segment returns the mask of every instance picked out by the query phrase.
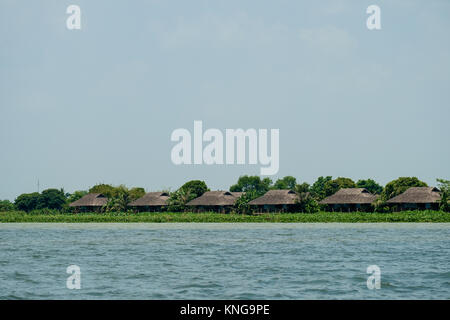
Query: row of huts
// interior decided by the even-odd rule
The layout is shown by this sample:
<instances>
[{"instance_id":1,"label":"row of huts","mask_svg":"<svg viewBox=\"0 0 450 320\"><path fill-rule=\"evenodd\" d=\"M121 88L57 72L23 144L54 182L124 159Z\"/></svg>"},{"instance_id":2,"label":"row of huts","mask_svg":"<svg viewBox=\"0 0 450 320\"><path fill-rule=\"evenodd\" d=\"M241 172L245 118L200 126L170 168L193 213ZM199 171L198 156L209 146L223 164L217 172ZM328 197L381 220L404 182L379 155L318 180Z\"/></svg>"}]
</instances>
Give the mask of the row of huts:
<instances>
[{"instance_id":1,"label":"row of huts","mask_svg":"<svg viewBox=\"0 0 450 320\"><path fill-rule=\"evenodd\" d=\"M378 196L371 193L364 188L345 188L326 198L318 203L323 205L330 211L370 211L374 202ZM411 187L401 194L387 201L388 205L393 206L398 210L407 210L423 209L438 210L441 196L439 190L434 187ZM257 212L295 212L298 207L297 201L298 197L294 191L290 190L270 190L262 196L249 202L249 204ZM227 213L233 209L237 199L244 193L240 192L218 191L208 191L201 196L190 201L186 205L194 212L211 211ZM151 212L164 211L168 205L169 194L165 192L149 192L142 197L130 203L129 207L137 211L146 212ZM99 210L107 203L108 199L104 195L96 193L91 193L72 203L68 206L76 208L81 211L95 211Z\"/></svg>"}]
</instances>

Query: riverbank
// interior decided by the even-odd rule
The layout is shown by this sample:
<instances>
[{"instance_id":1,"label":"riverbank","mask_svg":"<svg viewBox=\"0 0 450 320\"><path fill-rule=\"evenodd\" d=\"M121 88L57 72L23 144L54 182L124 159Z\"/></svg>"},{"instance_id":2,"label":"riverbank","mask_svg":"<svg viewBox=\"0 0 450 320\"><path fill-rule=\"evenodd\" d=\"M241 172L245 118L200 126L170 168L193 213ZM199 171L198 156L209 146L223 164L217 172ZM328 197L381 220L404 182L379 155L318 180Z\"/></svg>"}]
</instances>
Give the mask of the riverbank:
<instances>
[{"instance_id":1,"label":"riverbank","mask_svg":"<svg viewBox=\"0 0 450 320\"><path fill-rule=\"evenodd\" d=\"M59 222L64 223L115 222L119 223L130 222L146 222L150 223L185 222L205 223L232 222L251 222L300 223L330 222L357 223L366 222L370 223L379 222L434 222L439 223L446 222L450 222L450 213L431 211L404 211L406 212L386 213L375 213L353 212L344 213L322 212L312 214L298 213L274 214L248 215L211 213L194 213L190 212L182 213L171 213L167 212L159 213L106 213L52 214L41 214L37 215L27 214L23 212L0 212L0 223L35 222Z\"/></svg>"}]
</instances>

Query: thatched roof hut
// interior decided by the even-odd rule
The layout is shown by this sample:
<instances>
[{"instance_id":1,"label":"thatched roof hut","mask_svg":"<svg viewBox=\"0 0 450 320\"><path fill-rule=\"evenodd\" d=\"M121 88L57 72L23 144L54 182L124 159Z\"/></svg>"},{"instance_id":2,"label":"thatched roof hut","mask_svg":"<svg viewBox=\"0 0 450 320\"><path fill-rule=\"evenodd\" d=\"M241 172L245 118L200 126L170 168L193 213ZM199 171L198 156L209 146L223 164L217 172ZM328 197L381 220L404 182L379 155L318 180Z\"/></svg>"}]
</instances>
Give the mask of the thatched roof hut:
<instances>
[{"instance_id":1,"label":"thatched roof hut","mask_svg":"<svg viewBox=\"0 0 450 320\"><path fill-rule=\"evenodd\" d=\"M392 198L386 202L389 204L419 204L436 203L440 201L441 197L439 189L435 187L411 187L401 194Z\"/></svg>"},{"instance_id":2,"label":"thatched roof hut","mask_svg":"<svg viewBox=\"0 0 450 320\"><path fill-rule=\"evenodd\" d=\"M249 205L261 206L268 205L274 205L272 206L281 205L292 205L296 204L297 197L297 193L292 190L286 190L270 190L262 196L255 199L249 202Z\"/></svg>"},{"instance_id":3,"label":"thatched roof hut","mask_svg":"<svg viewBox=\"0 0 450 320\"><path fill-rule=\"evenodd\" d=\"M142 197L136 200L131 202L129 205L131 207L162 207L167 205L167 201L169 198L169 194L166 192L148 192Z\"/></svg>"},{"instance_id":4,"label":"thatched roof hut","mask_svg":"<svg viewBox=\"0 0 450 320\"><path fill-rule=\"evenodd\" d=\"M377 196L371 193L365 188L344 188L339 190L334 194L326 198L319 202L320 204L333 205L338 204L336 205L351 204L360 204L358 205L367 204L371 204L376 200Z\"/></svg>"},{"instance_id":5,"label":"thatched roof hut","mask_svg":"<svg viewBox=\"0 0 450 320\"><path fill-rule=\"evenodd\" d=\"M69 204L69 207L82 208L100 208L107 204L108 198L102 194L100 193L90 193L75 201Z\"/></svg>"},{"instance_id":6,"label":"thatched roof hut","mask_svg":"<svg viewBox=\"0 0 450 320\"><path fill-rule=\"evenodd\" d=\"M187 206L195 206L212 207L216 207L233 206L238 198L244 193L240 192L219 191L207 191L203 195L199 197L194 199L187 203Z\"/></svg>"}]
</instances>

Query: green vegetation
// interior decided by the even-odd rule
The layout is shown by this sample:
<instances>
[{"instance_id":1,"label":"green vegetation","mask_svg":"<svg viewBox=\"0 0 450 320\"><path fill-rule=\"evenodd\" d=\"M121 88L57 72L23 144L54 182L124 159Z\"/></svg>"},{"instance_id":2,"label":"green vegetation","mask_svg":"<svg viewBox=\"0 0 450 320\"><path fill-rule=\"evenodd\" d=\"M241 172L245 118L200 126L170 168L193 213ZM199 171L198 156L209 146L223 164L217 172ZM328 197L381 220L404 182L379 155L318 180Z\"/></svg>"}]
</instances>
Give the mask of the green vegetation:
<instances>
[{"instance_id":1,"label":"green vegetation","mask_svg":"<svg viewBox=\"0 0 450 320\"><path fill-rule=\"evenodd\" d=\"M236 213L243 214L251 214L252 212L251 206L248 203L254 199L255 199L260 196L260 194L254 190L250 190L242 195L242 196L238 198L235 204L235 209Z\"/></svg>"},{"instance_id":2,"label":"green vegetation","mask_svg":"<svg viewBox=\"0 0 450 320\"><path fill-rule=\"evenodd\" d=\"M326 197L325 190L325 184L332 180L332 177L330 176L325 177L321 176L313 184L310 188L309 191L313 197L319 201L325 198Z\"/></svg>"},{"instance_id":3,"label":"green vegetation","mask_svg":"<svg viewBox=\"0 0 450 320\"><path fill-rule=\"evenodd\" d=\"M343 177L340 177L333 180L327 181L324 186L325 197L326 196L327 197L332 195L342 188L355 188L356 186L355 182L352 179Z\"/></svg>"},{"instance_id":4,"label":"green vegetation","mask_svg":"<svg viewBox=\"0 0 450 320\"><path fill-rule=\"evenodd\" d=\"M114 212L98 214L94 213L62 214L50 210L46 215L41 212L31 213L13 211L15 212L0 212L0 222L64 222L68 223L109 222L145 222L152 223L175 222L202 222L206 223L221 222L266 222L289 223L316 223L320 222L324 223L339 222L347 223L396 222L450 222L450 213L435 211L409 211L393 213L367 213L359 212L341 213L321 212L312 214L296 213L252 215L209 213L194 213L188 212L174 213L170 212L158 213L144 213Z\"/></svg>"},{"instance_id":5,"label":"green vegetation","mask_svg":"<svg viewBox=\"0 0 450 320\"><path fill-rule=\"evenodd\" d=\"M384 189L381 193L381 198L386 201L404 192L411 187L427 187L426 183L421 181L415 177L401 177L397 179L390 182L386 185Z\"/></svg>"},{"instance_id":6,"label":"green vegetation","mask_svg":"<svg viewBox=\"0 0 450 320\"><path fill-rule=\"evenodd\" d=\"M71 203L76 201L80 199L84 196L88 194L88 191L75 191L75 192L71 194L67 194L67 203Z\"/></svg>"},{"instance_id":7,"label":"green vegetation","mask_svg":"<svg viewBox=\"0 0 450 320\"><path fill-rule=\"evenodd\" d=\"M198 180L193 180L186 183L182 186L176 191L170 194L170 197L168 201L168 210L178 212L185 211L187 203L195 198L200 196L204 193L209 190L205 182Z\"/></svg>"},{"instance_id":8,"label":"green vegetation","mask_svg":"<svg viewBox=\"0 0 450 320\"><path fill-rule=\"evenodd\" d=\"M3 200L1 201L0 202L0 212L13 211L14 211L15 208L13 203L12 203L8 200Z\"/></svg>"},{"instance_id":9,"label":"green vegetation","mask_svg":"<svg viewBox=\"0 0 450 320\"><path fill-rule=\"evenodd\" d=\"M377 199L373 205L376 212L385 213L391 210L386 203L386 201L404 192L411 187L425 187L428 185L424 182L415 177L399 177L399 178L388 183L385 187L380 193L380 197Z\"/></svg>"},{"instance_id":10,"label":"green vegetation","mask_svg":"<svg viewBox=\"0 0 450 320\"><path fill-rule=\"evenodd\" d=\"M285 176L284 178L280 179L277 180L274 184L273 189L287 189L294 190L297 184L296 179L295 177L289 176Z\"/></svg>"},{"instance_id":11,"label":"green vegetation","mask_svg":"<svg viewBox=\"0 0 450 320\"><path fill-rule=\"evenodd\" d=\"M438 187L441 191L440 209L445 212L450 212L450 202L449 204L450 198L450 180L440 179L436 179L438 183Z\"/></svg>"},{"instance_id":12,"label":"green vegetation","mask_svg":"<svg viewBox=\"0 0 450 320\"><path fill-rule=\"evenodd\" d=\"M272 181L270 178L266 178L262 179L258 176L249 176L246 175L239 177L237 184L231 186L230 189L231 192L243 192L254 191L261 195L265 193L270 190L272 185Z\"/></svg>"},{"instance_id":13,"label":"green vegetation","mask_svg":"<svg viewBox=\"0 0 450 320\"><path fill-rule=\"evenodd\" d=\"M46 221L54 219L54 221L92 221L113 221L117 219L127 221L187 221L192 218L192 221L281 221L289 222L294 221L302 222L337 221L348 222L348 219L362 222L381 221L432 221L439 221L446 220L448 216L443 213L450 212L450 180L437 179L437 185L441 192L440 212L431 214L427 211L391 213L396 209L385 204L387 200L402 193L411 187L428 186L416 177L401 177L388 183L384 188L372 179L358 180L356 184L352 179L344 177L333 178L332 176L320 177L311 185L305 182L297 183L296 177L288 176L277 179L274 184L270 178L262 179L258 176L251 176L246 175L239 177L238 182L230 187L231 192L246 192L243 196L238 199L233 210L234 214L228 215L208 213L195 214L186 212L186 203L199 196L209 190L205 182L200 180L193 180L186 183L177 190L169 193L168 208L167 213L133 213L132 209L128 207L129 203L143 196L146 192L143 188L135 187L130 189L123 185L115 186L108 184L98 184L92 187L87 191L81 190L65 194L63 189L47 189L43 191L19 195L13 203L8 200L0 200L0 221ZM372 211L376 213L327 213L323 212L325 208L318 204L321 200L343 188L354 188L356 187L366 188L370 192L381 195L373 205ZM298 195L296 211L309 214L270 214L259 216L251 215L253 210L247 203L273 189L288 189L295 190ZM101 209L101 213L86 213L74 215L76 210L68 205L89 193L101 193L108 197L108 203Z\"/></svg>"},{"instance_id":14,"label":"green vegetation","mask_svg":"<svg viewBox=\"0 0 450 320\"><path fill-rule=\"evenodd\" d=\"M367 179L365 180L358 180L358 183L357 181L356 186L359 188L363 188L367 189L370 193L375 194L379 194L383 191L383 187L373 180L371 179Z\"/></svg>"}]
</instances>

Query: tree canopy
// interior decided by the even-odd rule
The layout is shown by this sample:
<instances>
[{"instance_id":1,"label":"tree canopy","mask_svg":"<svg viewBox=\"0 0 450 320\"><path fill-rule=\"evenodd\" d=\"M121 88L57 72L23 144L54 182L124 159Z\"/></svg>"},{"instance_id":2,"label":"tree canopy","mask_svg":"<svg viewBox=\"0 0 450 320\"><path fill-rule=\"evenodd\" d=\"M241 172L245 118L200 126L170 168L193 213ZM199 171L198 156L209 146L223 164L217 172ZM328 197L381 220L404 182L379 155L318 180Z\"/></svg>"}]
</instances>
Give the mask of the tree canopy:
<instances>
[{"instance_id":1,"label":"tree canopy","mask_svg":"<svg viewBox=\"0 0 450 320\"><path fill-rule=\"evenodd\" d=\"M66 203L66 197L63 189L57 190L59 189L49 189L42 191L42 192L39 196L37 202L36 209L42 209L46 208L51 209L61 210Z\"/></svg>"},{"instance_id":2,"label":"tree canopy","mask_svg":"<svg viewBox=\"0 0 450 320\"><path fill-rule=\"evenodd\" d=\"M440 209L445 212L450 212L450 203L449 205L450 197L450 180L440 179L436 179L438 184L438 188L440 189L441 193Z\"/></svg>"},{"instance_id":3,"label":"tree canopy","mask_svg":"<svg viewBox=\"0 0 450 320\"><path fill-rule=\"evenodd\" d=\"M36 209L38 202L40 194L37 192L33 192L35 193L22 194L18 196L15 200L15 205L18 210L29 212L35 209Z\"/></svg>"},{"instance_id":4,"label":"tree canopy","mask_svg":"<svg viewBox=\"0 0 450 320\"><path fill-rule=\"evenodd\" d=\"M190 201L202 195L209 190L205 182L200 180L191 180L183 185L176 191L171 193L168 202L168 207L169 211L182 211L186 208L186 204Z\"/></svg>"},{"instance_id":5,"label":"tree canopy","mask_svg":"<svg viewBox=\"0 0 450 320\"><path fill-rule=\"evenodd\" d=\"M258 176L251 176L246 175L239 177L237 184L231 186L230 189L231 192L242 192L255 191L259 195L263 194L268 191L271 187L272 181L270 178L266 178L262 179Z\"/></svg>"},{"instance_id":6,"label":"tree canopy","mask_svg":"<svg viewBox=\"0 0 450 320\"><path fill-rule=\"evenodd\" d=\"M100 193L109 198L113 197L116 188L113 186L109 184L97 184L89 189L89 193Z\"/></svg>"},{"instance_id":7,"label":"tree canopy","mask_svg":"<svg viewBox=\"0 0 450 320\"><path fill-rule=\"evenodd\" d=\"M180 189L191 194L194 198L200 196L204 193L209 190L205 182L200 180L192 180L185 183L185 184L180 187Z\"/></svg>"},{"instance_id":8,"label":"tree canopy","mask_svg":"<svg viewBox=\"0 0 450 320\"><path fill-rule=\"evenodd\" d=\"M301 193L306 193L310 191L310 185L307 183L305 182L301 184L297 184L295 187L295 191L300 194Z\"/></svg>"},{"instance_id":9,"label":"tree canopy","mask_svg":"<svg viewBox=\"0 0 450 320\"><path fill-rule=\"evenodd\" d=\"M8 200L1 200L0 203L0 212L13 211L14 209L14 204L12 203Z\"/></svg>"},{"instance_id":10,"label":"tree canopy","mask_svg":"<svg viewBox=\"0 0 450 320\"><path fill-rule=\"evenodd\" d=\"M325 176L327 177L320 176L313 184L310 188L311 196L313 196L315 199L320 200L324 199L326 197L325 190L325 185L327 182L332 180L332 176Z\"/></svg>"},{"instance_id":11,"label":"tree canopy","mask_svg":"<svg viewBox=\"0 0 450 320\"><path fill-rule=\"evenodd\" d=\"M129 190L129 194L131 201L133 201L142 197L146 194L145 189L141 187L135 187L130 189Z\"/></svg>"},{"instance_id":12,"label":"tree canopy","mask_svg":"<svg viewBox=\"0 0 450 320\"><path fill-rule=\"evenodd\" d=\"M399 177L399 178L388 183L385 187L381 194L382 199L386 201L404 192L411 187L425 187L428 185L424 182L415 177Z\"/></svg>"},{"instance_id":13,"label":"tree canopy","mask_svg":"<svg viewBox=\"0 0 450 320\"><path fill-rule=\"evenodd\" d=\"M332 195L342 188L355 188L356 186L355 182L352 179L343 177L339 177L335 179L327 181L324 186L325 197L326 196L327 197Z\"/></svg>"},{"instance_id":14,"label":"tree canopy","mask_svg":"<svg viewBox=\"0 0 450 320\"><path fill-rule=\"evenodd\" d=\"M360 178L356 184L357 187L360 188L364 188L366 189L373 194L379 194L383 191L383 187L373 180L371 179L361 180Z\"/></svg>"},{"instance_id":15,"label":"tree canopy","mask_svg":"<svg viewBox=\"0 0 450 320\"><path fill-rule=\"evenodd\" d=\"M68 194L67 198L67 202L70 203L74 202L80 199L87 194L88 194L88 191L84 191L79 190L81 191L75 191L71 194Z\"/></svg>"},{"instance_id":16,"label":"tree canopy","mask_svg":"<svg viewBox=\"0 0 450 320\"><path fill-rule=\"evenodd\" d=\"M273 189L289 189L294 190L296 186L297 182L296 183L296 178L291 176L285 176L285 177L276 181L273 186Z\"/></svg>"}]
</instances>

